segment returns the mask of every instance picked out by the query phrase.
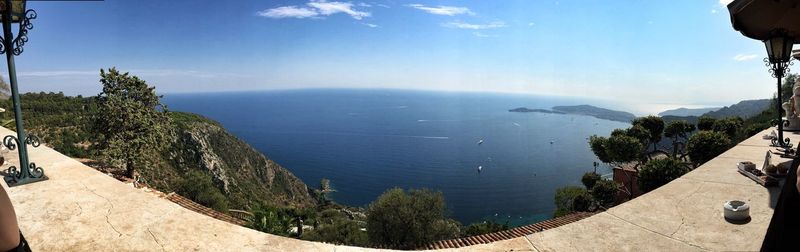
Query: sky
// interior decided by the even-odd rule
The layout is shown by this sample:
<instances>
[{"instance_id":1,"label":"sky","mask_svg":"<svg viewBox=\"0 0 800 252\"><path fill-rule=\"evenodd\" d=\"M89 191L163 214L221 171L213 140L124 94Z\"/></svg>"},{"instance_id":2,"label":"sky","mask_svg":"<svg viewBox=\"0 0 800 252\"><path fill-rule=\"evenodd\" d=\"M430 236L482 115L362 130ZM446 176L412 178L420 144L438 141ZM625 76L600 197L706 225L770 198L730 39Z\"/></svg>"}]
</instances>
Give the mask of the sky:
<instances>
[{"instance_id":1,"label":"sky","mask_svg":"<svg viewBox=\"0 0 800 252\"><path fill-rule=\"evenodd\" d=\"M67 94L95 95L100 92L99 69L114 67L145 79L161 93L236 91L312 88L376 88L525 93L620 100L639 106L640 111L653 112L671 108L728 105L742 100L769 98L775 91L775 84L762 61L766 53L762 42L746 38L732 28L725 0L623 1L580 0L520 1L371 1L296 0L292 1L206 1L109 0L105 1L32 1L27 4L38 13L23 54L16 58L21 91L62 91Z\"/></svg>"}]
</instances>

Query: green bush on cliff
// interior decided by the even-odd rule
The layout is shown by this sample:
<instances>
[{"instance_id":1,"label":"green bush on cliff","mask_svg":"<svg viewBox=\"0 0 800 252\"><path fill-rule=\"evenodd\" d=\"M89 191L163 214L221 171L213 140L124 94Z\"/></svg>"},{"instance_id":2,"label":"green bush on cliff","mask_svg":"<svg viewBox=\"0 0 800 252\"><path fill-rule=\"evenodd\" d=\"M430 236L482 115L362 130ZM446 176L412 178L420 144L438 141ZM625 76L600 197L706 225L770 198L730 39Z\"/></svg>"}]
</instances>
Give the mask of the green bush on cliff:
<instances>
[{"instance_id":1,"label":"green bush on cliff","mask_svg":"<svg viewBox=\"0 0 800 252\"><path fill-rule=\"evenodd\" d=\"M344 244L356 246L368 246L369 242L367 232L361 229L364 227L359 221L351 219L345 214L338 210L334 209L330 209L320 212L313 224L314 228L306 231L301 238L307 240L325 242L337 244ZM312 223L305 222L307 225Z\"/></svg>"},{"instance_id":2,"label":"green bush on cliff","mask_svg":"<svg viewBox=\"0 0 800 252\"><path fill-rule=\"evenodd\" d=\"M463 236L467 237L470 236L474 236L506 230L509 228L507 224L501 224L496 222L490 221L483 222L475 223L468 225L464 230Z\"/></svg>"},{"instance_id":3,"label":"green bush on cliff","mask_svg":"<svg viewBox=\"0 0 800 252\"><path fill-rule=\"evenodd\" d=\"M591 201L592 197L586 189L581 187L573 186L565 186L557 189L555 194L554 201L556 206L556 210L553 217L563 216L576 211L586 211L589 206L586 201Z\"/></svg>"},{"instance_id":4,"label":"green bush on cliff","mask_svg":"<svg viewBox=\"0 0 800 252\"><path fill-rule=\"evenodd\" d=\"M412 189L407 192L399 188L394 188L385 192L369 205L367 212L367 231L370 242L374 244L397 249L413 249L417 247L434 241L455 238L460 234L460 225L457 221L447 218L445 214L446 206L441 192L435 192L425 189Z\"/></svg>"},{"instance_id":5,"label":"green bush on cliff","mask_svg":"<svg viewBox=\"0 0 800 252\"><path fill-rule=\"evenodd\" d=\"M182 182L178 185L177 193L196 202L222 212L227 211L228 205L226 198L214 185L210 176L198 170L193 170L186 173Z\"/></svg>"}]
</instances>

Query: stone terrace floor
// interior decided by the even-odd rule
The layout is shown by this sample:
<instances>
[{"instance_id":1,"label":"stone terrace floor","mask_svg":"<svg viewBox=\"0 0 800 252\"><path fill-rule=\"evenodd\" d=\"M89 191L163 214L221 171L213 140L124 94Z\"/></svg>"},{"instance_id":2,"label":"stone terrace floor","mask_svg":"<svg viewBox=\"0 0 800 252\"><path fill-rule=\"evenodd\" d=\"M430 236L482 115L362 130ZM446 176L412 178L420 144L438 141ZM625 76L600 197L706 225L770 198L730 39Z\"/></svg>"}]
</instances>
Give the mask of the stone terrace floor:
<instances>
[{"instance_id":1,"label":"stone terrace floor","mask_svg":"<svg viewBox=\"0 0 800 252\"><path fill-rule=\"evenodd\" d=\"M0 182L9 193L17 213L21 229L35 251L184 251L189 250L212 251L360 251L368 249L311 242L270 235L222 221L191 211L154 194L133 187L84 165L49 148L29 148L31 161L44 168L50 180L11 188ZM735 167L738 161L751 161L760 166L769 147L768 141L760 138L765 131L740 144L684 176L654 191L601 213L567 225L522 237L492 243L445 250L486 251L635 251L758 250L771 217L779 189L766 189L738 173ZM745 224L731 224L722 217L722 206L727 200L746 200L751 206L751 221ZM800 135L788 133L794 144L800 142ZM13 164L16 159L16 152L6 154ZM4 128L0 128L0 136L14 133Z\"/></svg>"}]
</instances>

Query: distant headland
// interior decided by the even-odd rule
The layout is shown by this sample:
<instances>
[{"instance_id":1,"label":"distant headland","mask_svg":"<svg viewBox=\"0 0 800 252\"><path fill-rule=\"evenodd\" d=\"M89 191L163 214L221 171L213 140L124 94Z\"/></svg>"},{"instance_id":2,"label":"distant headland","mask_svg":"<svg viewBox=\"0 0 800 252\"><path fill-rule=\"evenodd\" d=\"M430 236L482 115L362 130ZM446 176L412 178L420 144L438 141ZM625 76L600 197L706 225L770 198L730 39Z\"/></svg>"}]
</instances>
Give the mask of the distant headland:
<instances>
[{"instance_id":1,"label":"distant headland","mask_svg":"<svg viewBox=\"0 0 800 252\"><path fill-rule=\"evenodd\" d=\"M576 105L574 106L555 106L550 109L552 110L540 109L530 109L525 107L521 107L509 110L509 112L520 112L524 113L533 112L555 114L573 114L590 116L601 119L629 123L636 117L634 114L628 112L611 110L609 109L601 108L589 105Z\"/></svg>"}]
</instances>

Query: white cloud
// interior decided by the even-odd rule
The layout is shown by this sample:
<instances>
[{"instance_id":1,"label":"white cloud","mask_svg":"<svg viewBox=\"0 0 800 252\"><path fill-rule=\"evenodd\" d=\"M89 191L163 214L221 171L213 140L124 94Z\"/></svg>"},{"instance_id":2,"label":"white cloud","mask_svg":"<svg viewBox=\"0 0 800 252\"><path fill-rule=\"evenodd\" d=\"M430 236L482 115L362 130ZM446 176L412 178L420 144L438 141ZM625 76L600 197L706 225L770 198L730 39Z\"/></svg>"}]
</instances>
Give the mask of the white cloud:
<instances>
[{"instance_id":1,"label":"white cloud","mask_svg":"<svg viewBox=\"0 0 800 252\"><path fill-rule=\"evenodd\" d=\"M284 6L270 9L257 12L259 16L279 19L280 18L306 18L315 17L319 15L319 13L312 9L294 6Z\"/></svg>"},{"instance_id":2,"label":"white cloud","mask_svg":"<svg viewBox=\"0 0 800 252\"><path fill-rule=\"evenodd\" d=\"M719 0L720 5L725 6L726 6L734 0Z\"/></svg>"},{"instance_id":3,"label":"white cloud","mask_svg":"<svg viewBox=\"0 0 800 252\"><path fill-rule=\"evenodd\" d=\"M355 10L353 3L339 2L328 2L324 0L313 0L307 3L310 8L294 6L286 6L278 7L257 12L259 16L278 19L283 18L313 18L321 16L328 16L339 13L343 13L349 15L356 20L360 20L371 15L372 13ZM361 7L367 7L367 4L362 3Z\"/></svg>"},{"instance_id":4,"label":"white cloud","mask_svg":"<svg viewBox=\"0 0 800 252\"><path fill-rule=\"evenodd\" d=\"M477 37L483 38L494 37L498 37L495 35L491 35L479 32L475 31L477 32L473 32L473 35Z\"/></svg>"},{"instance_id":5,"label":"white cloud","mask_svg":"<svg viewBox=\"0 0 800 252\"><path fill-rule=\"evenodd\" d=\"M475 30L490 29L506 27L506 23L499 21L493 22L486 24L475 24L467 23L459 21L454 21L456 22L443 23L442 26L448 28L469 29Z\"/></svg>"},{"instance_id":6,"label":"white cloud","mask_svg":"<svg viewBox=\"0 0 800 252\"><path fill-rule=\"evenodd\" d=\"M426 6L422 4L410 4L405 6L425 11L431 14L440 15L452 16L464 14L474 15L476 14L465 7L447 6L440 6L434 7L430 6Z\"/></svg>"},{"instance_id":7,"label":"white cloud","mask_svg":"<svg viewBox=\"0 0 800 252\"><path fill-rule=\"evenodd\" d=\"M751 60L756 58L758 56L755 54L746 54L748 55L742 54L738 54L732 58L734 59L732 60L739 61L746 61Z\"/></svg>"},{"instance_id":8,"label":"white cloud","mask_svg":"<svg viewBox=\"0 0 800 252\"><path fill-rule=\"evenodd\" d=\"M377 6L385 8L392 8L388 5L384 4L381 4L377 3L379 4L372 3L375 4Z\"/></svg>"},{"instance_id":9,"label":"white cloud","mask_svg":"<svg viewBox=\"0 0 800 252\"><path fill-rule=\"evenodd\" d=\"M369 23L362 23L363 25L373 28L375 28L380 27L378 25Z\"/></svg>"},{"instance_id":10,"label":"white cloud","mask_svg":"<svg viewBox=\"0 0 800 252\"><path fill-rule=\"evenodd\" d=\"M711 14L716 14L718 11L716 9L712 9L711 12Z\"/></svg>"},{"instance_id":11,"label":"white cloud","mask_svg":"<svg viewBox=\"0 0 800 252\"><path fill-rule=\"evenodd\" d=\"M371 4L367 4L367 3L362 2L358 4L358 6L365 7L372 7L372 6Z\"/></svg>"},{"instance_id":12,"label":"white cloud","mask_svg":"<svg viewBox=\"0 0 800 252\"><path fill-rule=\"evenodd\" d=\"M529 21L528 26L533 26L536 24L534 22L530 22Z\"/></svg>"},{"instance_id":13,"label":"white cloud","mask_svg":"<svg viewBox=\"0 0 800 252\"><path fill-rule=\"evenodd\" d=\"M359 20L365 17L369 17L371 14L367 12L358 11L353 9L353 3L337 2L329 2L322 0L318 1L313 1L306 4L316 9L320 14L326 16L338 13L344 13L349 15L353 18Z\"/></svg>"}]
</instances>

